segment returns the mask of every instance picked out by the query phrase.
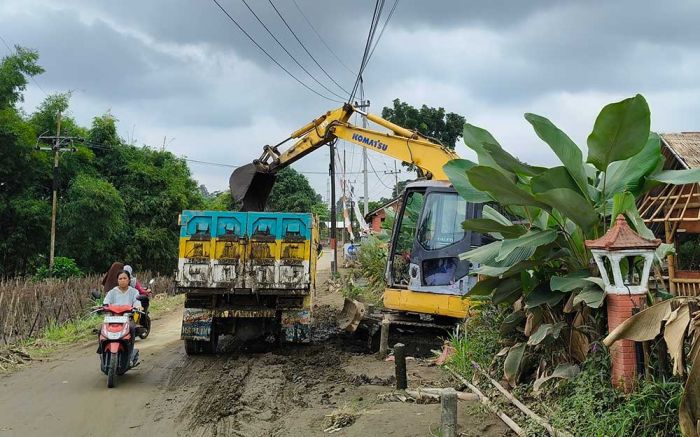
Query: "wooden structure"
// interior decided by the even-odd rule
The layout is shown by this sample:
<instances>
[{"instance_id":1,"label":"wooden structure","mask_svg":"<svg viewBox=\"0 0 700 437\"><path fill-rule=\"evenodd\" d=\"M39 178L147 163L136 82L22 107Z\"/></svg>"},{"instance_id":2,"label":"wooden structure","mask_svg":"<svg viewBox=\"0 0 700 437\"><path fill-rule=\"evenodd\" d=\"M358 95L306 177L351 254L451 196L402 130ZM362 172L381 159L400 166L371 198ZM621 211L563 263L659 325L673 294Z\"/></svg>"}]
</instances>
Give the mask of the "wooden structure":
<instances>
[{"instance_id":1,"label":"wooden structure","mask_svg":"<svg viewBox=\"0 0 700 437\"><path fill-rule=\"evenodd\" d=\"M678 244L679 234L700 234L700 184L689 184L685 185L662 185L655 188L639 201L638 208L641 216L649 228L667 243L675 245L678 251ZM700 169L700 132L685 132L673 134L661 134L661 151L665 159L664 170L695 169ZM700 295L700 270L693 270L679 267L677 256L672 255L667 258L668 266L668 289L675 295Z\"/></svg>"}]
</instances>

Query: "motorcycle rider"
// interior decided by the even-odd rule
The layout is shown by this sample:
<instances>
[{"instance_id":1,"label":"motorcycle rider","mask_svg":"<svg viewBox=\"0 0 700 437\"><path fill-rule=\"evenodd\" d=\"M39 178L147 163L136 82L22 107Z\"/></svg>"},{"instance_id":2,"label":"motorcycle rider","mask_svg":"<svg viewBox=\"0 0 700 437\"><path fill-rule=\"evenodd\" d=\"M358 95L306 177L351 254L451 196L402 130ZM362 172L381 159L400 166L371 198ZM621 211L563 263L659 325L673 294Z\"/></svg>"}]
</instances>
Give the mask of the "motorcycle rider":
<instances>
[{"instance_id":1,"label":"motorcycle rider","mask_svg":"<svg viewBox=\"0 0 700 437\"><path fill-rule=\"evenodd\" d=\"M120 271L124 269L124 264L121 262L113 262L110 268L103 278L101 283L103 287L103 294L106 295L110 290L118 285L117 277Z\"/></svg>"},{"instance_id":2,"label":"motorcycle rider","mask_svg":"<svg viewBox=\"0 0 700 437\"><path fill-rule=\"evenodd\" d=\"M122 269L118 275L118 285L108 292L103 302L103 305L128 305L134 308L142 308L141 302L137 298L139 292L134 288L130 286L131 277L128 271ZM129 321L130 332L132 341L129 344L129 354L132 365L132 367L136 365L138 361L138 350L134 347L136 326L132 318Z\"/></svg>"},{"instance_id":3,"label":"motorcycle rider","mask_svg":"<svg viewBox=\"0 0 700 437\"><path fill-rule=\"evenodd\" d=\"M134 288L138 291L140 295L146 296L150 295L151 290L147 288L144 288L138 280L136 276L133 272L133 268L129 265L126 265L122 268L129 273L130 278L130 286ZM149 302L147 299L142 304L144 312L148 310Z\"/></svg>"}]
</instances>

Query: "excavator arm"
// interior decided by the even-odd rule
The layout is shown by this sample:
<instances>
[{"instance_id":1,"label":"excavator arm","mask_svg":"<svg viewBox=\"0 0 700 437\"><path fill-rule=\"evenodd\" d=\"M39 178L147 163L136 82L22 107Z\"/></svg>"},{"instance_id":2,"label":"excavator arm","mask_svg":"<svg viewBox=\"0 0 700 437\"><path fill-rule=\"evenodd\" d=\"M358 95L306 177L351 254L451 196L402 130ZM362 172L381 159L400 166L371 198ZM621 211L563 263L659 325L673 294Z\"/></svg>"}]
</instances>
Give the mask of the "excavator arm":
<instances>
[{"instance_id":1,"label":"excavator arm","mask_svg":"<svg viewBox=\"0 0 700 437\"><path fill-rule=\"evenodd\" d=\"M263 210L275 180L275 173L312 152L337 139L341 139L380 153L417 167L427 179L447 180L442 168L447 162L458 157L453 151L426 137L390 122L378 116L361 111L348 104L342 107L328 112L292 133L288 139L274 146L265 145L260 158L235 170L231 175L229 183L233 199L243 203L243 210ZM389 132L382 132L355 126L348 121L355 112L362 115L372 122L389 130ZM283 151L279 150L280 146L290 140L296 140L293 145Z\"/></svg>"}]
</instances>

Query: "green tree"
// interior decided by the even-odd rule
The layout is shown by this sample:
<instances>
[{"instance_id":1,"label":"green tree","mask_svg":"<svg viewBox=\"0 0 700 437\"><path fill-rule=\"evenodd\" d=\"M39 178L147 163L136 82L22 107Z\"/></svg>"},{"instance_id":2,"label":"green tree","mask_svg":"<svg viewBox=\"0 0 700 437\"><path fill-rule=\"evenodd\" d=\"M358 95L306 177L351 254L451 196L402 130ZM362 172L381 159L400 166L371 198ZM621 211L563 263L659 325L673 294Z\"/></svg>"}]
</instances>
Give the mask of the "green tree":
<instances>
[{"instance_id":1,"label":"green tree","mask_svg":"<svg viewBox=\"0 0 700 437\"><path fill-rule=\"evenodd\" d=\"M240 209L240 205L235 202L230 194L230 191L227 190L222 192L214 192L205 197L205 209L209 210L222 211L236 211Z\"/></svg>"},{"instance_id":2,"label":"green tree","mask_svg":"<svg viewBox=\"0 0 700 437\"><path fill-rule=\"evenodd\" d=\"M455 113L447 113L443 107L437 108L429 107L425 104L418 109L398 99L394 99L392 108L384 107L382 111L382 117L398 125L408 129L415 130L424 135L437 140L445 146L453 150L458 138L462 137L462 132L465 121L464 117Z\"/></svg>"},{"instance_id":3,"label":"green tree","mask_svg":"<svg viewBox=\"0 0 700 437\"><path fill-rule=\"evenodd\" d=\"M37 63L38 56L36 52L16 46L16 53L4 57L0 62L0 227L3 231L3 238L0 238L0 276L19 274L34 270L42 261L42 257L48 250L49 207L46 202L48 191L35 182L44 166L49 165L48 157L34 150L36 136L31 125L25 122L20 111L14 105L22 100L22 92L26 87L29 78L44 71Z\"/></svg>"},{"instance_id":4,"label":"green tree","mask_svg":"<svg viewBox=\"0 0 700 437\"><path fill-rule=\"evenodd\" d=\"M200 209L204 207L204 199L185 162L170 153L126 145L117 133L116 118L108 113L94 118L90 130L78 125L70 115L70 93L48 96L31 116L26 116L16 107L30 77L43 71L37 64L38 53L18 47L17 52L0 60L0 227L4 231L0 243L0 277L31 273L46 262L49 245L53 159L50 154L33 149L42 133L55 134L57 113L61 112L61 134L84 138L85 142L75 141L76 151L62 155L60 163L57 255L70 255L84 271L103 271L116 259L131 261L139 269L148 269L168 274L176 267L179 229L177 223L178 214L184 209Z\"/></svg>"},{"instance_id":5,"label":"green tree","mask_svg":"<svg viewBox=\"0 0 700 437\"><path fill-rule=\"evenodd\" d=\"M267 205L267 210L272 211L297 212L312 212L312 207L321 201L320 197L310 185L308 179L303 175L290 167L286 167L277 174L277 178L268 200Z\"/></svg>"},{"instance_id":6,"label":"green tree","mask_svg":"<svg viewBox=\"0 0 700 437\"><path fill-rule=\"evenodd\" d=\"M123 253L123 248L130 244L125 235L126 223L126 212L124 203L114 186L106 181L86 175L78 175L71 184L60 210L58 228L61 253L75 259L79 265L91 270L100 270L118 258L119 254Z\"/></svg>"},{"instance_id":7,"label":"green tree","mask_svg":"<svg viewBox=\"0 0 700 437\"><path fill-rule=\"evenodd\" d=\"M312 205L311 210L314 214L318 216L318 217L321 222L325 222L330 220L330 210L328 206L325 202L319 202Z\"/></svg>"},{"instance_id":8,"label":"green tree","mask_svg":"<svg viewBox=\"0 0 700 437\"><path fill-rule=\"evenodd\" d=\"M14 54L4 57L0 63L0 109L12 107L19 101L23 101L23 92L26 88L28 82L28 78L43 73L44 69L37 64L39 56L36 51L24 48L16 45Z\"/></svg>"}]
</instances>

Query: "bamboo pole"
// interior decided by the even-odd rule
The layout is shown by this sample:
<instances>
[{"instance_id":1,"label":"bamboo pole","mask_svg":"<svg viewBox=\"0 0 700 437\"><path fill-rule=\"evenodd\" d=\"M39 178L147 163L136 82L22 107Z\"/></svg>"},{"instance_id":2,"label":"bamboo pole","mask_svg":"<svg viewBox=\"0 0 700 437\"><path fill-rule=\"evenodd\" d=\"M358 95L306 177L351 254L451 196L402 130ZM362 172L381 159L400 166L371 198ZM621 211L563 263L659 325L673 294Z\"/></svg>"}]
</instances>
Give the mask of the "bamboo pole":
<instances>
[{"instance_id":1,"label":"bamboo pole","mask_svg":"<svg viewBox=\"0 0 700 437\"><path fill-rule=\"evenodd\" d=\"M484 371L480 367L476 362L472 361L472 365L484 376L488 379L490 383L514 405L524 413L549 432L553 436L572 436L568 433L563 431L557 431L546 421L542 417L538 415L509 392L499 383L492 378Z\"/></svg>"}]
</instances>

